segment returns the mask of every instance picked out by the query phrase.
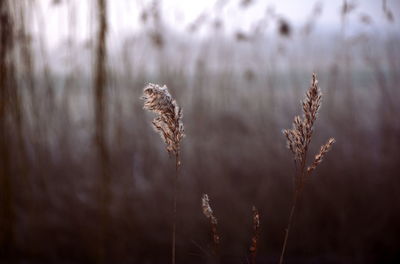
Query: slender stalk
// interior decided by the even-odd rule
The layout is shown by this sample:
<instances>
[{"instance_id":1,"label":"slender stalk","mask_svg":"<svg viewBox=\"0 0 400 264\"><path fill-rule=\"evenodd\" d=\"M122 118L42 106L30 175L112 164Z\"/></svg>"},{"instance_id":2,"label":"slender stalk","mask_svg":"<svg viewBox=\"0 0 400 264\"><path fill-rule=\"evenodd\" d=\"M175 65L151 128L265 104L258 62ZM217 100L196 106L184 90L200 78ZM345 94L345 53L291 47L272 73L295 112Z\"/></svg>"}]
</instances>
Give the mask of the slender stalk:
<instances>
[{"instance_id":1,"label":"slender stalk","mask_svg":"<svg viewBox=\"0 0 400 264\"><path fill-rule=\"evenodd\" d=\"M321 104L321 92L318 86L318 82L316 74L313 73L311 85L306 94L306 99L302 101L303 117L297 116L294 119L292 129L287 129L283 131L287 139L287 146L292 152L294 156L295 170L295 184L294 189L295 189L292 206L289 217L287 227L285 230L285 235L280 258L279 263L282 264L292 223L296 207L297 201L300 196L304 186L306 178L310 176L312 172L322 161L327 152L330 150L335 140L331 137L326 144L322 145L319 153L315 156L313 161L310 166L306 167L307 156L313 133L313 129L314 123L317 118L317 114Z\"/></svg>"},{"instance_id":2,"label":"slender stalk","mask_svg":"<svg viewBox=\"0 0 400 264\"><path fill-rule=\"evenodd\" d=\"M305 172L304 174L306 163L305 163L307 156L308 146L305 146L305 151L302 156L302 159L299 165L301 166L297 166L297 162L295 160L295 178L298 178L295 182L295 191L293 197L292 205L288 220L288 224L285 230L285 235L280 257L279 264L282 264L287 245L287 243L295 211L298 199L301 194L304 182L305 178L304 180Z\"/></svg>"},{"instance_id":3,"label":"slender stalk","mask_svg":"<svg viewBox=\"0 0 400 264\"><path fill-rule=\"evenodd\" d=\"M217 229L217 225L215 222L211 221L210 220L211 230L211 234L213 243L213 247L212 252L213 250L213 256L216 263L220 263L219 245L219 237Z\"/></svg>"},{"instance_id":4,"label":"slender stalk","mask_svg":"<svg viewBox=\"0 0 400 264\"><path fill-rule=\"evenodd\" d=\"M107 0L97 0L98 24L97 35L96 58L94 68L94 78L93 82L94 98L95 128L94 141L96 149L98 162L100 165L100 183L99 190L100 212L100 226L97 244L97 263L104 263L106 258L107 241L107 237L109 221L109 210L110 192L109 187L111 179L110 177L109 162L109 154L106 137L106 127L107 105L106 90L107 74L106 70L107 50L106 42L107 38Z\"/></svg>"},{"instance_id":5,"label":"slender stalk","mask_svg":"<svg viewBox=\"0 0 400 264\"><path fill-rule=\"evenodd\" d=\"M1 0L0 3L0 18L1 22L0 31L0 226L1 230L0 243L0 255L6 259L12 257L15 247L15 215L13 193L13 177L11 164L12 156L12 147L9 136L12 132L8 118L12 113L12 109L13 103L11 99L12 90L18 88L13 85L14 72L13 74L13 60L11 57L13 46L13 24L10 6L10 1Z\"/></svg>"},{"instance_id":6,"label":"slender stalk","mask_svg":"<svg viewBox=\"0 0 400 264\"><path fill-rule=\"evenodd\" d=\"M180 171L181 162L180 161L180 142L184 135L184 127L182 121L182 110L169 93L166 86L161 87L158 85L149 83L145 88L142 98L144 101L144 109L154 112L157 116L152 123L154 128L160 135L166 145L166 149L169 154L174 154L176 164L176 173L173 182L173 209L172 240L171 259L172 264L175 264L176 258L176 232L177 204L178 182Z\"/></svg>"},{"instance_id":7,"label":"slender stalk","mask_svg":"<svg viewBox=\"0 0 400 264\"><path fill-rule=\"evenodd\" d=\"M293 218L297 203L298 198L300 195L300 191L298 190L296 190L293 199L292 207L291 209L288 221L288 224L285 230L285 235L281 253L280 257L279 264L282 264L283 262L284 255L286 250L287 243L290 230L292 224Z\"/></svg>"},{"instance_id":8,"label":"slender stalk","mask_svg":"<svg viewBox=\"0 0 400 264\"><path fill-rule=\"evenodd\" d=\"M171 259L172 264L176 264L176 230L177 210L177 200L178 184L178 180L180 172L180 155L179 151L178 151L175 156L176 170L174 181L173 186L174 184L173 191L173 218L172 239L172 261Z\"/></svg>"}]
</instances>

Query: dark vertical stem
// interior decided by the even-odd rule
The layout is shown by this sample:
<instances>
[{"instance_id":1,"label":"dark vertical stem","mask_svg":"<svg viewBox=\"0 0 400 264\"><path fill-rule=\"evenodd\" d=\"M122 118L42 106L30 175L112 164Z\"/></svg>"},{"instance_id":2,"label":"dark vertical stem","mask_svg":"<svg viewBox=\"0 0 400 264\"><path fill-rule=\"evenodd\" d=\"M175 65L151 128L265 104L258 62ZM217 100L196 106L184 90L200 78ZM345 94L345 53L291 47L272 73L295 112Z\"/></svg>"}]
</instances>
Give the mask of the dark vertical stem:
<instances>
[{"instance_id":1,"label":"dark vertical stem","mask_svg":"<svg viewBox=\"0 0 400 264\"><path fill-rule=\"evenodd\" d=\"M23 105L25 101L23 95L22 91L18 86L17 88L17 83L14 78L13 83L15 87L13 90L14 104L16 131L18 142L18 149L20 157L19 169L19 173L22 177L22 179L28 187L31 187L28 177L29 169L28 157L24 140L25 124L25 112L23 109ZM16 6L19 10L19 16L20 26L19 30L23 37L20 45L20 50L23 60L24 69L28 76L28 87L29 93L33 95L31 92L35 89L34 80L34 76L32 50L31 44L26 37L29 33L27 27L26 11L30 10L29 6L20 4ZM32 189L30 189L23 193L28 197L31 195ZM35 120L39 119L34 113ZM32 96L31 100L35 100L35 96ZM47 191L43 190L43 194ZM36 123L40 123L38 120Z\"/></svg>"},{"instance_id":2,"label":"dark vertical stem","mask_svg":"<svg viewBox=\"0 0 400 264\"><path fill-rule=\"evenodd\" d=\"M212 243L212 250L211 263L220 263L219 244L220 237L219 237L217 228L217 224L216 220L214 216L211 216L209 220L210 220L210 228L211 232L210 232Z\"/></svg>"},{"instance_id":3,"label":"dark vertical stem","mask_svg":"<svg viewBox=\"0 0 400 264\"><path fill-rule=\"evenodd\" d=\"M98 26L97 41L95 66L94 87L94 93L95 99L94 103L95 107L95 144L97 149L98 161L101 167L100 199L101 213L100 211L101 224L99 236L98 255L97 255L99 263L103 263L105 259L106 240L108 221L109 185L110 180L109 161L108 150L107 150L105 130L106 126L106 90L105 92L107 79L106 76L106 45L107 25L106 0L97 0L98 16Z\"/></svg>"},{"instance_id":4,"label":"dark vertical stem","mask_svg":"<svg viewBox=\"0 0 400 264\"><path fill-rule=\"evenodd\" d=\"M173 186L174 184L173 191L173 218L172 239L172 258L171 260L172 264L176 264L176 231L177 211L177 200L178 184L178 180L180 172L180 155L179 151L178 151L175 156L175 163L176 171Z\"/></svg>"},{"instance_id":5,"label":"dark vertical stem","mask_svg":"<svg viewBox=\"0 0 400 264\"><path fill-rule=\"evenodd\" d=\"M285 235L281 253L280 257L279 264L282 264L287 245L288 238L290 230L292 224L293 218L297 203L298 197L300 195L300 191L296 189L293 199L292 207L290 213L288 221L288 224L285 230Z\"/></svg>"},{"instance_id":6,"label":"dark vertical stem","mask_svg":"<svg viewBox=\"0 0 400 264\"><path fill-rule=\"evenodd\" d=\"M302 155L302 159L299 165L301 166L297 166L297 162L295 160L295 178L297 179L295 182L295 190L293 198L291 210L289 215L288 224L285 230L285 235L283 244L280 257L279 264L282 264L287 245L288 237L289 237L290 229L292 224L295 211L298 199L301 194L306 176L305 169L307 156L308 144L305 148L304 154Z\"/></svg>"},{"instance_id":7,"label":"dark vertical stem","mask_svg":"<svg viewBox=\"0 0 400 264\"><path fill-rule=\"evenodd\" d=\"M217 225L216 222L211 221L211 225L213 244L213 254L215 258L215 262L219 263L220 262L219 259L219 237L217 229Z\"/></svg>"},{"instance_id":8,"label":"dark vertical stem","mask_svg":"<svg viewBox=\"0 0 400 264\"><path fill-rule=\"evenodd\" d=\"M9 134L9 124L8 120L10 108L10 97L11 89L16 88L11 86L12 72L9 57L11 53L13 37L12 21L9 8L9 1L1 0L0 3L0 84L0 254L6 258L11 258L14 247L14 221L13 198L10 162L10 156L11 152L10 143L7 139Z\"/></svg>"}]
</instances>

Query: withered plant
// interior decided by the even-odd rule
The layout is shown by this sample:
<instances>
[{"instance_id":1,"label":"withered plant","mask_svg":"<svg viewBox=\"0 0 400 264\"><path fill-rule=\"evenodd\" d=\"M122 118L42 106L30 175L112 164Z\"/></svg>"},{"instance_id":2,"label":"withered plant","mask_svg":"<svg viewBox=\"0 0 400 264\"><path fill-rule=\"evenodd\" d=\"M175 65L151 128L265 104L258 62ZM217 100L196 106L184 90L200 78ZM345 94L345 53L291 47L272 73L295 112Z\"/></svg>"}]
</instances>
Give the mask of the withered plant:
<instances>
[{"instance_id":1,"label":"withered plant","mask_svg":"<svg viewBox=\"0 0 400 264\"><path fill-rule=\"evenodd\" d=\"M327 153L331 148L335 140L331 137L326 144L322 145L318 154L314 157L314 161L308 166L306 165L307 161L307 156L314 129L314 124L317 118L318 111L321 105L322 94L319 88L316 74L313 74L311 85L306 94L306 99L302 102L303 116L295 116L292 129L285 129L283 132L287 139L287 146L293 154L294 158L295 168L294 182L295 186L292 205L287 225L279 263L283 263L283 260L287 244L287 242L297 202L302 192L305 182L316 168L320 164Z\"/></svg>"},{"instance_id":2,"label":"withered plant","mask_svg":"<svg viewBox=\"0 0 400 264\"><path fill-rule=\"evenodd\" d=\"M217 230L218 222L217 218L214 216L213 211L210 205L210 200L207 194L203 194L202 199L202 207L203 213L209 221L210 225L210 231L211 237L213 244L212 248L213 254L217 259L218 257L218 252L220 241L220 237Z\"/></svg>"},{"instance_id":3,"label":"withered plant","mask_svg":"<svg viewBox=\"0 0 400 264\"><path fill-rule=\"evenodd\" d=\"M249 247L251 262L253 264L257 263L256 262L256 258L259 245L260 229L260 216L259 212L255 206L252 207L253 215L252 219L253 225L253 231L250 248Z\"/></svg>"},{"instance_id":4,"label":"withered plant","mask_svg":"<svg viewBox=\"0 0 400 264\"><path fill-rule=\"evenodd\" d=\"M157 116L152 122L154 128L165 142L167 151L170 155L175 157L175 165L176 171L173 184L173 216L172 239L172 264L175 264L176 254L176 229L177 207L177 190L178 180L180 172L181 162L180 158L181 154L180 147L180 143L184 135L184 127L182 121L182 110L169 93L166 86L161 87L158 85L149 83L144 89L144 94L142 98L144 101L144 109L154 112Z\"/></svg>"}]
</instances>

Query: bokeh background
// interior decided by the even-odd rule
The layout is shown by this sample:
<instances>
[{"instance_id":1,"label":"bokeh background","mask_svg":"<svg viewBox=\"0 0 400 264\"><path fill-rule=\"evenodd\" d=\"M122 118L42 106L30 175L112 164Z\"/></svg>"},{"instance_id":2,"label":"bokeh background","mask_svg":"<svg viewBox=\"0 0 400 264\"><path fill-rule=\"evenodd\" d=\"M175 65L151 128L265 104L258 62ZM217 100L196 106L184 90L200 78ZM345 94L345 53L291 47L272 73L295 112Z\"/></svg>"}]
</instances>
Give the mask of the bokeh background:
<instances>
[{"instance_id":1,"label":"bokeh background","mask_svg":"<svg viewBox=\"0 0 400 264\"><path fill-rule=\"evenodd\" d=\"M329 137L335 137L337 142L307 184L296 212L287 248L286 263L395 263L400 261L400 17L400 2L396 0L344 1L209 0L205 1L155 0L0 0L0 263L169 263L170 248L174 162L167 154L162 141L151 127L152 114L143 111L140 97L147 82L165 84L183 109L186 137L182 143L182 175L179 180L177 254L177 263L207 263L210 252L210 231L208 222L202 213L200 198L203 193L209 193L221 236L221 263L247 263L252 229L252 206L256 205L261 215L261 233L257 263L277 263L292 199L294 165L281 130L290 127L294 116L301 113L300 101L310 84L312 72L316 72L324 96L310 152L314 154Z\"/></svg>"}]
</instances>

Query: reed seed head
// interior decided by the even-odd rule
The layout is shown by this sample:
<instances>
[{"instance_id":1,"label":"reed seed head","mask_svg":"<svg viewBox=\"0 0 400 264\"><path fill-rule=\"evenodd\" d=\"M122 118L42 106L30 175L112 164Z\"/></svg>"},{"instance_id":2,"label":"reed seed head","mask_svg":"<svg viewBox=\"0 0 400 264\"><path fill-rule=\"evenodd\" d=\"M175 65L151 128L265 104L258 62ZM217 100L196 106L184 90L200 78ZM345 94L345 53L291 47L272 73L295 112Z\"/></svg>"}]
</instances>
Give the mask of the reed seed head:
<instances>
[{"instance_id":1,"label":"reed seed head","mask_svg":"<svg viewBox=\"0 0 400 264\"><path fill-rule=\"evenodd\" d=\"M207 218L213 223L211 224L217 224L217 220L215 216L214 218L212 207L211 209L210 203L210 200L207 194L203 194L202 199L202 205L203 213L206 217Z\"/></svg>"},{"instance_id":2,"label":"reed seed head","mask_svg":"<svg viewBox=\"0 0 400 264\"><path fill-rule=\"evenodd\" d=\"M260 218L259 213L256 207L254 206L252 207L253 215L253 228L256 230L258 230L260 226Z\"/></svg>"},{"instance_id":3,"label":"reed seed head","mask_svg":"<svg viewBox=\"0 0 400 264\"><path fill-rule=\"evenodd\" d=\"M312 78L312 82L310 87L306 94L306 98L305 99L302 103L303 109L306 138L310 142L313 130L313 126L315 121L317 117L318 111L321 105L321 100L322 96L321 91L318 86L318 82L317 77L315 73L313 73Z\"/></svg>"},{"instance_id":4,"label":"reed seed head","mask_svg":"<svg viewBox=\"0 0 400 264\"><path fill-rule=\"evenodd\" d=\"M203 213L209 220L211 228L211 234L214 247L213 252L214 250L214 254L217 254L220 241L220 237L217 230L217 226L218 222L216 217L213 215L213 211L210 205L210 200L207 194L203 194L202 199L202 207Z\"/></svg>"},{"instance_id":5,"label":"reed seed head","mask_svg":"<svg viewBox=\"0 0 400 264\"><path fill-rule=\"evenodd\" d=\"M313 170L315 170L318 165L323 161L323 159L325 156L330 150L335 142L335 140L334 138L330 138L326 144L322 145L319 152L315 157L313 162L307 169L308 174L311 174Z\"/></svg>"},{"instance_id":6,"label":"reed seed head","mask_svg":"<svg viewBox=\"0 0 400 264\"><path fill-rule=\"evenodd\" d=\"M321 104L322 95L318 85L317 75L313 72L311 84L302 103L303 117L295 116L292 127L293 128L282 130L287 140L287 146L293 154L297 171L300 172L295 175L295 182L297 190L301 190L305 180L306 176L310 175L322 161L327 152L330 150L335 141L333 138L329 139L327 143L321 147L320 151L315 157L313 162L310 166L306 167L307 154L313 133L314 126Z\"/></svg>"},{"instance_id":7,"label":"reed seed head","mask_svg":"<svg viewBox=\"0 0 400 264\"><path fill-rule=\"evenodd\" d=\"M312 76L312 80L311 85L306 94L306 98L302 101L303 117L297 116L294 118L293 125L292 129L282 130L287 139L287 146L291 151L294 155L294 158L296 161L301 163L305 157L305 154L311 141L313 131L314 123L317 117L318 111L320 107L322 94L318 86L318 81L315 72Z\"/></svg>"},{"instance_id":8,"label":"reed seed head","mask_svg":"<svg viewBox=\"0 0 400 264\"><path fill-rule=\"evenodd\" d=\"M255 260L259 244L258 241L259 241L260 233L260 216L258 211L256 207L254 206L252 207L253 215L253 233L249 250L251 255L252 255L253 262L251 263L255 263Z\"/></svg>"},{"instance_id":9,"label":"reed seed head","mask_svg":"<svg viewBox=\"0 0 400 264\"><path fill-rule=\"evenodd\" d=\"M165 142L168 153L176 155L180 153L180 142L184 135L184 127L182 121L183 113L182 115L182 110L177 104L168 91L167 86L160 87L159 85L150 83L144 88L144 94L142 98L144 101L144 109L154 112L157 116L152 122L154 128L160 135Z\"/></svg>"}]
</instances>

